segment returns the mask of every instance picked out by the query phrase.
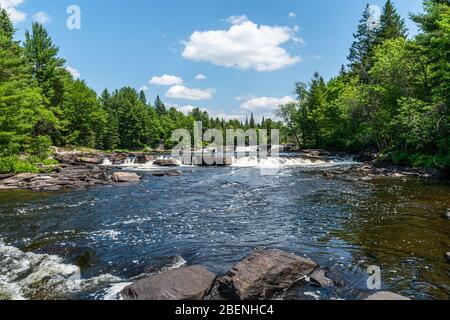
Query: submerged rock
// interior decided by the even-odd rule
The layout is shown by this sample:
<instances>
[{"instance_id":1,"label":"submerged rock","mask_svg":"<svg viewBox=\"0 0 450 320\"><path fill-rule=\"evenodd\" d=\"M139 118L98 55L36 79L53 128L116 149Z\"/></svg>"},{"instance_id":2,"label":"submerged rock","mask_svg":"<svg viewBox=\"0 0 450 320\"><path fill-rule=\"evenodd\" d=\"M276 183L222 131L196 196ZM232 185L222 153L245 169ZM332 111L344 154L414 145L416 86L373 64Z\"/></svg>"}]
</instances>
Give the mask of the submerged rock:
<instances>
[{"instance_id":1,"label":"submerged rock","mask_svg":"<svg viewBox=\"0 0 450 320\"><path fill-rule=\"evenodd\" d=\"M218 280L219 291L223 297L231 299L244 300L267 299L277 292L288 288L300 280L311 274L317 266L314 262L289 253L277 250L270 250L268 251L258 251L254 253L235 265L226 275Z\"/></svg>"},{"instance_id":2,"label":"submerged rock","mask_svg":"<svg viewBox=\"0 0 450 320\"><path fill-rule=\"evenodd\" d=\"M153 173L153 176L162 177L166 176L169 177L176 177L181 175L181 172L176 170L172 170L174 171L166 171Z\"/></svg>"},{"instance_id":3,"label":"submerged rock","mask_svg":"<svg viewBox=\"0 0 450 320\"><path fill-rule=\"evenodd\" d=\"M335 285L334 281L328 278L325 270L321 269L314 272L310 275L310 282L313 286L324 287L331 287Z\"/></svg>"},{"instance_id":4,"label":"submerged rock","mask_svg":"<svg viewBox=\"0 0 450 320\"><path fill-rule=\"evenodd\" d=\"M122 290L122 295L125 300L202 300L208 292L215 278L215 275L201 266L191 266L167 271L138 281Z\"/></svg>"},{"instance_id":5,"label":"submerged rock","mask_svg":"<svg viewBox=\"0 0 450 320\"><path fill-rule=\"evenodd\" d=\"M140 177L135 173L125 172L114 172L112 176L113 181L116 182L124 182L122 183L131 182L138 182L140 181Z\"/></svg>"},{"instance_id":6,"label":"submerged rock","mask_svg":"<svg viewBox=\"0 0 450 320\"><path fill-rule=\"evenodd\" d=\"M412 300L408 298L391 292L388 292L380 291L368 297L366 300L371 301L380 301L384 300L399 301L405 301Z\"/></svg>"}]
</instances>

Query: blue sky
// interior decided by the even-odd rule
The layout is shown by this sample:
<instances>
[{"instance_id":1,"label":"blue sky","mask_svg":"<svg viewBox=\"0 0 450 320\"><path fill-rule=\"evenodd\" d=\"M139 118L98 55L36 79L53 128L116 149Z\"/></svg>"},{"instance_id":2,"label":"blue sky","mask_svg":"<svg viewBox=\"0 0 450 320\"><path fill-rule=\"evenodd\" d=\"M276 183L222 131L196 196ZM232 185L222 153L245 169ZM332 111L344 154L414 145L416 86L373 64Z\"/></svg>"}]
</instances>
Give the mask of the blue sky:
<instances>
[{"instance_id":1,"label":"blue sky","mask_svg":"<svg viewBox=\"0 0 450 320\"><path fill-rule=\"evenodd\" d=\"M328 0L246 0L146 0L0 0L0 4L7 6L14 17L18 39L23 39L24 29L29 28L34 18L44 22L55 43L60 47L60 53L67 61L67 65L76 70L89 85L99 92L105 88L113 89L128 85L136 88L147 87L146 95L152 102L158 93L165 102L186 111L195 106L207 109L214 115L243 116L253 111L260 116L270 114L277 103L288 101L296 81L308 81L316 70L328 79L335 75L346 60L352 37L367 1L355 0L332 1ZM73 4L81 8L81 30L70 30L66 27L67 7ZM399 12L406 18L409 12L421 11L421 0L395 0ZM411 35L418 31L413 23L408 20ZM385 1L371 0L370 4L382 7Z\"/></svg>"}]
</instances>

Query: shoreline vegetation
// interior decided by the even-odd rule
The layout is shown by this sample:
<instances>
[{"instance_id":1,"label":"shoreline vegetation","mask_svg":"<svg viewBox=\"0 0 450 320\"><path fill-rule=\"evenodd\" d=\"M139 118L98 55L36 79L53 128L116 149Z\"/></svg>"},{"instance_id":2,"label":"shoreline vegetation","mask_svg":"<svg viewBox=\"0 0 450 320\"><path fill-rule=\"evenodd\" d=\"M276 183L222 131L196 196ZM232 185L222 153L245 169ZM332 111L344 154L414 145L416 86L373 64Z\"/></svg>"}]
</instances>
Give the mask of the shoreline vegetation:
<instances>
[{"instance_id":1,"label":"shoreline vegetation","mask_svg":"<svg viewBox=\"0 0 450 320\"><path fill-rule=\"evenodd\" d=\"M101 150L167 150L174 146L171 136L175 129L182 128L192 131L195 121L201 121L204 129L243 129L268 130L268 137L273 129L280 130L280 143L294 143L300 149L320 149L340 151L377 159L377 165L388 167L393 165L437 170L448 173L450 166L450 95L450 71L448 67L450 50L450 3L440 0L424 0L424 14L411 14L411 19L419 25L420 33L413 38L408 38L404 20L398 13L392 2L387 0L379 24L372 25L369 5L363 12L348 59L350 64L342 67L338 76L326 81L317 72L309 83L297 83L295 87L296 101L279 107L277 116L281 121L265 119L258 123L252 113L246 121L212 118L208 113L197 108L186 115L172 107L168 109L158 96L153 104L148 103L145 93L126 87L111 92L104 90L100 96L83 81L75 79L65 67L65 60L57 55L59 50L41 23L33 23L31 32L27 30L23 44L14 40L15 30L5 9L0 10L0 174L23 173L38 173L45 167L57 164L49 158L51 145L61 147L70 145Z\"/></svg>"},{"instance_id":2,"label":"shoreline vegetation","mask_svg":"<svg viewBox=\"0 0 450 320\"><path fill-rule=\"evenodd\" d=\"M19 173L6 173L0 174L0 190L16 190L20 189L36 191L55 191L69 189L81 189L93 186L139 182L142 178L139 174L139 167L130 167L130 163L134 165L151 165L153 170L148 174L159 177L175 177L183 174L176 169L182 165L209 166L229 166L233 164L233 160L225 156L206 154L202 154L202 158L199 162L197 152L186 158L178 159L167 157L169 153L161 150L152 152L107 152L84 148L79 149L53 148L53 156L45 163L39 163L35 165L36 170L29 170ZM373 180L394 178L398 179L421 178L446 179L448 177L444 173L434 169L420 169L382 164L378 166L378 161L369 161L370 157L366 154L355 156L339 153L332 153L322 150L304 150L300 152L287 153L293 159L309 159L311 163L329 161L340 156L353 157L359 164L335 167L323 169L323 176L327 179L339 179L369 182ZM212 157L215 161L205 161L204 157Z\"/></svg>"}]
</instances>

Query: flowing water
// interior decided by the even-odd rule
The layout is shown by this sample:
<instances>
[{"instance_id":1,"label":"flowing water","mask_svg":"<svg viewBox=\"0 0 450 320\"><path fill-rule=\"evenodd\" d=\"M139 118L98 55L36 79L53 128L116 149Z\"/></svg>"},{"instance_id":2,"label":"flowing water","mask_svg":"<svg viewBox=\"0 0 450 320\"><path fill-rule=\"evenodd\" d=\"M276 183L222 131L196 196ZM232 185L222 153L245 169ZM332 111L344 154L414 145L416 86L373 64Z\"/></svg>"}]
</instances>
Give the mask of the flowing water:
<instances>
[{"instance_id":1,"label":"flowing water","mask_svg":"<svg viewBox=\"0 0 450 320\"><path fill-rule=\"evenodd\" d=\"M130 282L153 273L187 264L200 264L217 273L224 273L235 263L257 248L279 248L309 258L328 268L341 285L331 289L317 289L305 284L282 294L281 299L359 299L371 292L367 287L367 266L374 265L381 267L382 288L418 299L450 299L450 268L443 258L444 253L450 251L450 222L443 216L450 208L450 183L416 179L379 179L364 182L352 176L327 179L323 173L331 167L345 168L352 165L351 161L340 159L319 162L302 159L283 158L275 164L283 165L275 175L261 175L261 169L274 167L274 161L258 162L250 158L236 160L233 166L224 168L183 167L181 177L153 177L153 165L134 165L132 160L128 162L129 169L138 171L145 177L140 184L99 187L76 191L41 193L22 191L0 191L0 299L117 299L119 291Z\"/></svg>"}]
</instances>

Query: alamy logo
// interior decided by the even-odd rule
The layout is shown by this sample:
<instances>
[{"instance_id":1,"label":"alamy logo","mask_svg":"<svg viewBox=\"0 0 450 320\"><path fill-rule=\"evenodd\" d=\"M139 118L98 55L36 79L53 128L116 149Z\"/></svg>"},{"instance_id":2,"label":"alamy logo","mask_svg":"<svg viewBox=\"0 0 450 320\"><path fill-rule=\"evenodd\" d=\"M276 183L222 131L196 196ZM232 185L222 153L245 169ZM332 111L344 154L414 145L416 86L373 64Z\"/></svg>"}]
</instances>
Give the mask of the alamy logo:
<instances>
[{"instance_id":1,"label":"alamy logo","mask_svg":"<svg viewBox=\"0 0 450 320\"><path fill-rule=\"evenodd\" d=\"M378 266L369 266L366 273L370 275L367 281L367 288L370 290L380 290L381 288L381 268Z\"/></svg>"},{"instance_id":2,"label":"alamy logo","mask_svg":"<svg viewBox=\"0 0 450 320\"><path fill-rule=\"evenodd\" d=\"M67 14L71 15L67 18L66 23L66 25L69 30L80 30L81 28L81 10L79 6L75 5L70 5L67 9Z\"/></svg>"},{"instance_id":3,"label":"alamy logo","mask_svg":"<svg viewBox=\"0 0 450 320\"><path fill-rule=\"evenodd\" d=\"M250 129L246 131L239 129L227 129L224 135L223 131L216 129L203 130L202 122L195 122L193 131L185 129L178 129L173 131L171 140L178 144L172 150L172 157L183 159L183 163L194 164L202 163L211 165L216 164L222 165L229 164L235 159L246 157L256 157L259 161L263 160L279 158L280 135L279 130L274 129L270 131L270 138L266 129ZM261 166L261 175L274 175L278 173L280 168L279 162L274 161L272 166Z\"/></svg>"},{"instance_id":4,"label":"alamy logo","mask_svg":"<svg viewBox=\"0 0 450 320\"><path fill-rule=\"evenodd\" d=\"M368 6L367 10L369 17L367 24L368 29L371 30L378 29L380 25L381 11L380 7L376 5L372 5Z\"/></svg>"}]
</instances>

